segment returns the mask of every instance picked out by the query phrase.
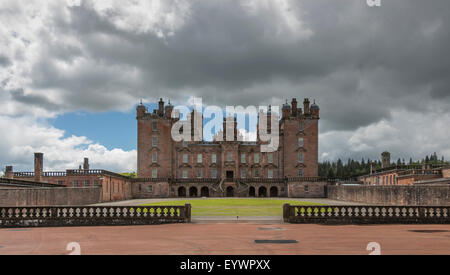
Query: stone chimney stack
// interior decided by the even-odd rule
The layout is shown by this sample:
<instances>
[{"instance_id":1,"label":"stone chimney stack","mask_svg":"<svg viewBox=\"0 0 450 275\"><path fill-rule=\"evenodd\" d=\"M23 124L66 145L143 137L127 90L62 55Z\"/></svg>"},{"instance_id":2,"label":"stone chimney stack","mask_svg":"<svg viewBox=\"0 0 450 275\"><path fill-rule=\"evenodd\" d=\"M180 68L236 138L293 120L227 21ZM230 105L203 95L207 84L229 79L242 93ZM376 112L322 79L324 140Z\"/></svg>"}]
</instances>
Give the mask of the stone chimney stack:
<instances>
[{"instance_id":1,"label":"stone chimney stack","mask_svg":"<svg viewBox=\"0 0 450 275\"><path fill-rule=\"evenodd\" d=\"M84 170L89 170L89 159L88 158L84 158L83 169Z\"/></svg>"},{"instance_id":2,"label":"stone chimney stack","mask_svg":"<svg viewBox=\"0 0 450 275\"><path fill-rule=\"evenodd\" d=\"M162 98L160 98L160 100L158 104L158 116L162 117L164 114L164 102Z\"/></svg>"},{"instance_id":3,"label":"stone chimney stack","mask_svg":"<svg viewBox=\"0 0 450 275\"><path fill-rule=\"evenodd\" d=\"M292 115L293 117L297 117L297 102L296 98L293 98L291 103L292 109Z\"/></svg>"},{"instance_id":4,"label":"stone chimney stack","mask_svg":"<svg viewBox=\"0 0 450 275\"><path fill-rule=\"evenodd\" d=\"M43 153L34 153L34 181L36 182L40 182L42 181L43 167Z\"/></svg>"},{"instance_id":5,"label":"stone chimney stack","mask_svg":"<svg viewBox=\"0 0 450 275\"><path fill-rule=\"evenodd\" d=\"M310 102L308 98L305 98L304 101L304 111L303 109L304 113L305 114L309 114L310 112Z\"/></svg>"},{"instance_id":6,"label":"stone chimney stack","mask_svg":"<svg viewBox=\"0 0 450 275\"><path fill-rule=\"evenodd\" d=\"M5 171L5 177L8 179L13 179L14 177L13 170L13 166L6 166Z\"/></svg>"}]
</instances>

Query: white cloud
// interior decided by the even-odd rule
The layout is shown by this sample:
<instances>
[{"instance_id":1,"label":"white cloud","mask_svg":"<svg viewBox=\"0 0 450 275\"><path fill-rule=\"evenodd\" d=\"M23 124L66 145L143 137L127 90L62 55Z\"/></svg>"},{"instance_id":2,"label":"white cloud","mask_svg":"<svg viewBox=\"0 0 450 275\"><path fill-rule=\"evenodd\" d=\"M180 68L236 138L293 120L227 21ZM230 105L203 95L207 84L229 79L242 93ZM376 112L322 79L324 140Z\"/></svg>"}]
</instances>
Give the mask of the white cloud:
<instances>
[{"instance_id":1,"label":"white cloud","mask_svg":"<svg viewBox=\"0 0 450 275\"><path fill-rule=\"evenodd\" d=\"M100 144L94 143L86 137L82 136L78 136L64 137L64 131L38 122L30 117L13 118L4 116L0 116L0 127L3 133L0 145L0 162L3 167L7 165L13 165L16 170L33 170L33 152L44 152L44 166L46 171L64 171L67 169L77 169L82 162L84 157L90 158L90 167L96 169L104 169L116 172L127 172L136 171L136 150L126 151L119 149L115 149L109 150Z\"/></svg>"}]
</instances>

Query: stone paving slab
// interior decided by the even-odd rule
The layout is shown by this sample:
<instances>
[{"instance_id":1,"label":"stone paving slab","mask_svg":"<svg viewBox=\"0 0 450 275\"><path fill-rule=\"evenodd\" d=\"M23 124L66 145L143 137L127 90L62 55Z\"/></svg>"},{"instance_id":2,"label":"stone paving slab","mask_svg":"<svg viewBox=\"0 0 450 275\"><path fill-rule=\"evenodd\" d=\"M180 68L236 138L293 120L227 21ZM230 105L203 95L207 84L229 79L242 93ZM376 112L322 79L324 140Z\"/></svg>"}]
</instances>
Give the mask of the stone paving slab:
<instances>
[{"instance_id":1,"label":"stone paving slab","mask_svg":"<svg viewBox=\"0 0 450 275\"><path fill-rule=\"evenodd\" d=\"M245 223L262 224L279 223L283 223L283 219L282 216L192 216L192 223L200 224L215 223Z\"/></svg>"},{"instance_id":2,"label":"stone paving slab","mask_svg":"<svg viewBox=\"0 0 450 275\"><path fill-rule=\"evenodd\" d=\"M381 225L369 226L353 225L331 226L308 224L268 224L264 225L247 223L218 223L214 224L173 224L145 226L85 227L31 228L21 231L10 229L0 229L0 254L70 254L66 249L68 243L75 242L79 243L82 254L187 255L268 255L341 254L355 254L368 255L367 246L370 242L378 242L381 247L381 254L441 254L450 255L450 225ZM279 243L258 243L254 240L279 240ZM297 243L283 243L282 240L295 240Z\"/></svg>"}]
</instances>

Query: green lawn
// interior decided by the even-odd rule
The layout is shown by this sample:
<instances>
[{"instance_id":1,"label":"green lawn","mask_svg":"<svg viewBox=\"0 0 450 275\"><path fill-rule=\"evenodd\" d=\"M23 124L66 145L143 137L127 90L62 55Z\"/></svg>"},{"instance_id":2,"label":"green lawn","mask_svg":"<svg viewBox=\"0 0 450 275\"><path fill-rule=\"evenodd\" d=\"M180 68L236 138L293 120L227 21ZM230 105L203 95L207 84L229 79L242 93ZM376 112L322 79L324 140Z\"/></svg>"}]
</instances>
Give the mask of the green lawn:
<instances>
[{"instance_id":1,"label":"green lawn","mask_svg":"<svg viewBox=\"0 0 450 275\"><path fill-rule=\"evenodd\" d=\"M254 199L229 198L231 199L210 199L182 200L166 201L140 205L143 206L153 206L151 205L163 206L174 205L172 206L184 205L188 203L192 205L192 216L282 216L282 209L284 204L288 203L292 205L323 205L323 204L299 201L291 200Z\"/></svg>"}]
</instances>

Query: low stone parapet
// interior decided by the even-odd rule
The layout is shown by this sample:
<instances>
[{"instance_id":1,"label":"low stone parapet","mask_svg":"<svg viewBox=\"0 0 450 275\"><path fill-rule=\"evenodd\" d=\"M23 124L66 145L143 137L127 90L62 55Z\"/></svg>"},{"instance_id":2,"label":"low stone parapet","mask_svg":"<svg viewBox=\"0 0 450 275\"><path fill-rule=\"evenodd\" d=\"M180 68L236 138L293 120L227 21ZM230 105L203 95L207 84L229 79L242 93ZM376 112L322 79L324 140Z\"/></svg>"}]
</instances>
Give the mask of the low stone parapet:
<instances>
[{"instance_id":1,"label":"low stone parapet","mask_svg":"<svg viewBox=\"0 0 450 275\"><path fill-rule=\"evenodd\" d=\"M187 204L184 206L148 206L144 207L140 206L74 206L52 207L0 207L0 227L4 228L25 227L47 227L70 226L102 226L125 225L145 225L169 223L186 223L191 221L191 205Z\"/></svg>"},{"instance_id":2,"label":"low stone parapet","mask_svg":"<svg viewBox=\"0 0 450 275\"><path fill-rule=\"evenodd\" d=\"M283 205L283 222L294 223L331 224L450 224L450 206L341 206L298 206L287 204Z\"/></svg>"}]
</instances>

